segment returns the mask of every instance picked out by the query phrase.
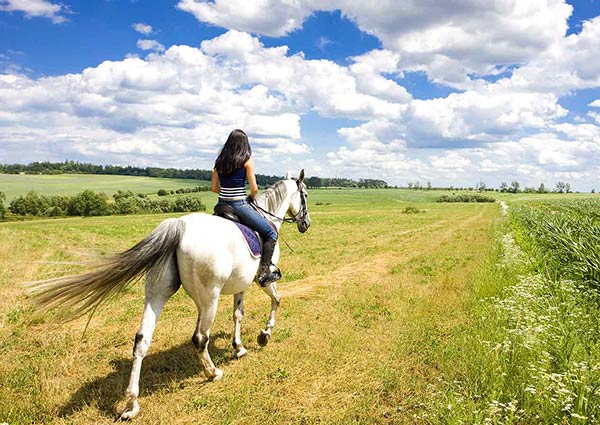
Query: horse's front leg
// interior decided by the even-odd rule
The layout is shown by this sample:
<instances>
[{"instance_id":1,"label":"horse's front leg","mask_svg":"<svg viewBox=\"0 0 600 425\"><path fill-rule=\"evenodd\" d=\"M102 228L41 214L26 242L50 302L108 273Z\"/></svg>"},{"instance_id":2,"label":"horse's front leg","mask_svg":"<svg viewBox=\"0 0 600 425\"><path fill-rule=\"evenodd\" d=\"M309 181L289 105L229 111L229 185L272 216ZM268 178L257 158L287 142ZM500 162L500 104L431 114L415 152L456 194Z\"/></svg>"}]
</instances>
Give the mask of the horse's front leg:
<instances>
[{"instance_id":1,"label":"horse's front leg","mask_svg":"<svg viewBox=\"0 0 600 425\"><path fill-rule=\"evenodd\" d=\"M257 341L260 346L266 346L272 334L272 328L274 328L275 324L276 311L281 301L281 297L277 290L275 281L262 287L263 291L271 298L271 308L268 320L266 324L266 328L260 332L258 336Z\"/></svg>"},{"instance_id":2,"label":"horse's front leg","mask_svg":"<svg viewBox=\"0 0 600 425\"><path fill-rule=\"evenodd\" d=\"M243 318L244 313L243 298L243 292L234 295L233 299L234 301L233 314L234 328L232 345L233 345L235 357L240 358L246 354L247 352L246 348L243 346L241 338L241 322Z\"/></svg>"}]
</instances>

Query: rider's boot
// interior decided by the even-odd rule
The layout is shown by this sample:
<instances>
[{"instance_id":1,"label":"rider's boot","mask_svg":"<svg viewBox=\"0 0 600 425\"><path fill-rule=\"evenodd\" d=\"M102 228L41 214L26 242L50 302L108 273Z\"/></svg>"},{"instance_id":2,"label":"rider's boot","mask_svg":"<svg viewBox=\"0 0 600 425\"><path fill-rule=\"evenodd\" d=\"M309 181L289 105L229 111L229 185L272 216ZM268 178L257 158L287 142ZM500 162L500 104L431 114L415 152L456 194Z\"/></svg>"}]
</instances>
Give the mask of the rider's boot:
<instances>
[{"instance_id":1,"label":"rider's boot","mask_svg":"<svg viewBox=\"0 0 600 425\"><path fill-rule=\"evenodd\" d=\"M261 286L264 286L268 284L276 281L281 278L281 274L278 270L275 272L271 271L271 262L274 250L277 242L273 239L269 239L264 241L262 249L262 254L258 271L258 281Z\"/></svg>"}]
</instances>

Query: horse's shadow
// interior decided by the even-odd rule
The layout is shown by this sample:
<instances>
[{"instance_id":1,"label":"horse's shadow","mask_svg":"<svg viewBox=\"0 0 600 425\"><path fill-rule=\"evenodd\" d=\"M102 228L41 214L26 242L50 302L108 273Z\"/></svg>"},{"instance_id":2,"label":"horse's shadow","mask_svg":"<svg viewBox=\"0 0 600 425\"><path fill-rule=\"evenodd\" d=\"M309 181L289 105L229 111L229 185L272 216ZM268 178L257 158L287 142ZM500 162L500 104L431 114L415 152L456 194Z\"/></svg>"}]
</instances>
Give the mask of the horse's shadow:
<instances>
[{"instance_id":1,"label":"horse's shadow","mask_svg":"<svg viewBox=\"0 0 600 425\"><path fill-rule=\"evenodd\" d=\"M143 362L143 371L140 381L140 395L145 396L165 388L183 388L185 379L193 377L205 378L200 365L198 353L190 341L160 352L147 354ZM108 416L114 417L117 413L117 403L123 399L129 380L133 358L122 358L110 362L114 372L85 384L74 393L69 401L59 409L59 416L67 417L86 406L94 405L102 412ZM211 343L209 350L215 364L220 367L228 363L232 360L231 350L224 348L217 348ZM227 338L228 334L220 332L211 337L211 341L221 338Z\"/></svg>"}]
</instances>

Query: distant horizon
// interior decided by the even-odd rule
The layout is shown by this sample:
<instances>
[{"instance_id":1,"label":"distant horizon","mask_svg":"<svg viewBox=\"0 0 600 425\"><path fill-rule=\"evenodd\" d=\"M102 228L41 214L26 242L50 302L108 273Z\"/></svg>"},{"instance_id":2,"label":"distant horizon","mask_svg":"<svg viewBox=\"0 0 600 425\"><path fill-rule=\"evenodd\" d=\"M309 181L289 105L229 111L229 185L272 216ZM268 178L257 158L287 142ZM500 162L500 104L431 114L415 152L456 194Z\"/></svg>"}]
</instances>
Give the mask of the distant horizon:
<instances>
[{"instance_id":1,"label":"distant horizon","mask_svg":"<svg viewBox=\"0 0 600 425\"><path fill-rule=\"evenodd\" d=\"M518 180L512 179L506 179L496 186L490 185L486 182L481 181L472 185L451 185L443 186L430 181L421 181L415 180L406 182L404 185L398 184L391 184L383 179L379 179L368 176L355 177L316 175L307 173L306 178L315 178L338 180L350 180L357 183L361 180L381 180L387 184L389 188L402 188L419 190L411 186L418 183L421 187L418 189L427 189L428 182L432 184L430 190L478 190L478 185L484 183L486 187L483 191L500 191L502 183L506 183L510 187L512 182L517 181L520 185L521 192L526 188L533 188L537 190L542 183L545 187L547 193L555 192L556 184L561 182L566 183L572 186L570 182L566 181L558 181L549 183L541 182L534 186L528 185L522 185ZM111 166L124 168L129 167L143 169L153 168L163 170L172 169L178 171L198 171L211 172L211 168L192 168L162 167L149 165L147 166L138 166L131 164L102 164L90 162L71 160L67 160L60 161L33 161L26 163L0 163L0 166L29 166L36 163L65 164L69 162L100 167L106 167ZM281 174L269 174L257 173L257 176L283 178L288 172ZM570 192L577 193L596 193L597 189L593 188L587 191L583 190L578 190L572 187ZM73 173L64 172L59 174L71 174L94 175L91 173L77 172ZM38 175L44 175L47 173L23 173L21 174ZM296 170L288 170L293 176ZM11 174L4 172L0 170L0 174ZM172 179L178 177L163 177ZM152 178L162 178L160 177L154 177L146 176ZM125 174L114 174L126 176ZM200 179L198 181L209 181Z\"/></svg>"},{"instance_id":2,"label":"distant horizon","mask_svg":"<svg viewBox=\"0 0 600 425\"><path fill-rule=\"evenodd\" d=\"M258 173L272 175L303 168L315 175L332 175L355 179L365 175L399 186L414 181L468 187L483 181L493 187L516 179L523 187L567 181L577 191L600 189L600 60L600 11L597 0L540 0L525 2L502 0L492 3L437 4L380 3L375 7L358 0L317 4L313 1L183 0L173 3L158 2L151 7L137 0L120 2L59 0L2 0L0 6L0 162L59 161L66 157L83 162L168 168L209 169L231 129L242 128L249 134Z\"/></svg>"}]
</instances>

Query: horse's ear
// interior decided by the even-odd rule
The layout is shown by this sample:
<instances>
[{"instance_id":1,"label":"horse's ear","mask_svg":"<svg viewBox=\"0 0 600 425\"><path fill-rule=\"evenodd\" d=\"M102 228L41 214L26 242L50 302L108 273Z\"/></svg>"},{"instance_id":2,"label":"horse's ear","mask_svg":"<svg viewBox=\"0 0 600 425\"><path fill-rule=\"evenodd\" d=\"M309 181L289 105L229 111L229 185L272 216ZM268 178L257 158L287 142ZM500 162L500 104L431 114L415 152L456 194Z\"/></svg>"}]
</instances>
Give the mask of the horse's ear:
<instances>
[{"instance_id":1,"label":"horse's ear","mask_svg":"<svg viewBox=\"0 0 600 425\"><path fill-rule=\"evenodd\" d=\"M292 175L290 171L287 171L285 178L286 179L291 179L292 177Z\"/></svg>"},{"instance_id":2,"label":"horse's ear","mask_svg":"<svg viewBox=\"0 0 600 425\"><path fill-rule=\"evenodd\" d=\"M298 182L302 182L303 180L305 175L304 170L305 169L302 169L299 176L298 181Z\"/></svg>"}]
</instances>

